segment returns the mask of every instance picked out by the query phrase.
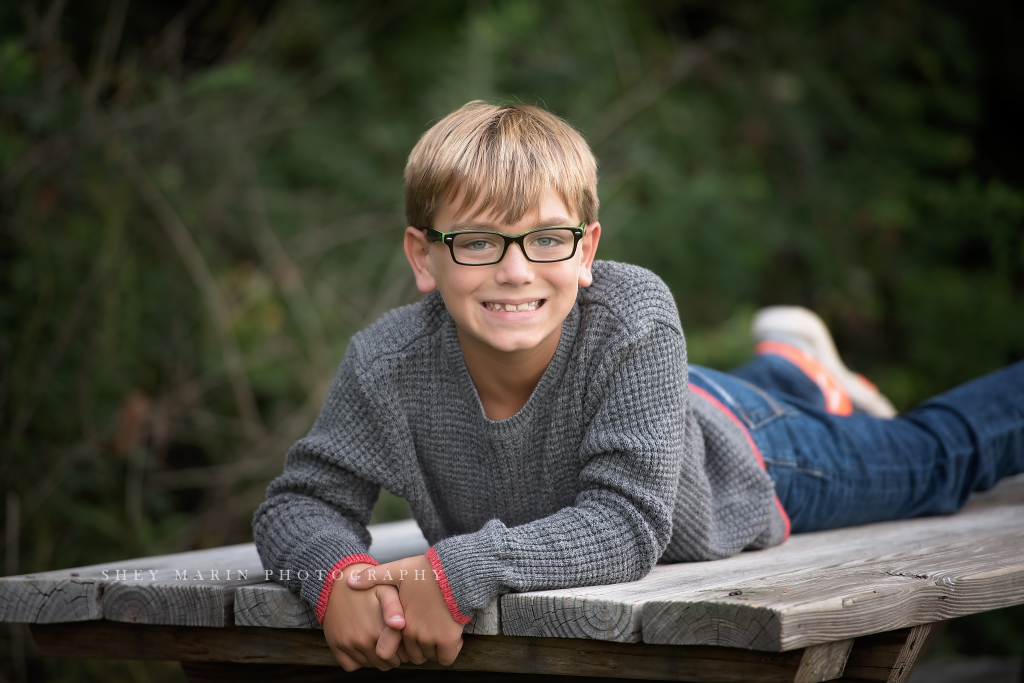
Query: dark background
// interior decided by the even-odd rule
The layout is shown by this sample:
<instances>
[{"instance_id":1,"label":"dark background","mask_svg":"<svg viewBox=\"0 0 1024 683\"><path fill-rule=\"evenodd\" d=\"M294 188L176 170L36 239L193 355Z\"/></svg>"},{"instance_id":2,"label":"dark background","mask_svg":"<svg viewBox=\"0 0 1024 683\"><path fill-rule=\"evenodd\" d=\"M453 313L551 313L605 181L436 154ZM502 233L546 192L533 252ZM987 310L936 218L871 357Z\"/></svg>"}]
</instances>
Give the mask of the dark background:
<instances>
[{"instance_id":1,"label":"dark background","mask_svg":"<svg viewBox=\"0 0 1024 683\"><path fill-rule=\"evenodd\" d=\"M402 171L407 152L430 123L471 99L536 103L566 117L588 137L600 162L604 256L650 267L670 284L679 306L692 361L725 369L748 358L750 317L759 306L781 303L809 305L826 319L849 366L868 375L902 409L965 380L1024 357L1024 5L992 0L819 0L668 0L286 1L194 0L188 3L85 0L0 4L0 480L6 492L6 573L21 573L251 540L250 519L290 444L310 427L350 335L384 311L418 298L402 254ZM1024 650L1024 616L1019 608L961 621L938 643L940 651L1021 655ZM175 669L160 664L41 661L28 646L28 671L33 680L181 680ZM402 501L384 494L374 515L377 522L407 514ZM0 642L0 674L12 677L11 641Z\"/></svg>"}]
</instances>

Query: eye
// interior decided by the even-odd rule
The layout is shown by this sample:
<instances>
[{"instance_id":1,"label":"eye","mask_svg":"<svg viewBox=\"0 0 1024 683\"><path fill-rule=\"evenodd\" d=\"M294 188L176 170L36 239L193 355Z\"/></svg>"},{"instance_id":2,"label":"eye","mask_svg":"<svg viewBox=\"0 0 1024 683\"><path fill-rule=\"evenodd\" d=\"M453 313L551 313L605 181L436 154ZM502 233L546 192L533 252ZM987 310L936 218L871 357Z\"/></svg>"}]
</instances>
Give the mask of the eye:
<instances>
[{"instance_id":1,"label":"eye","mask_svg":"<svg viewBox=\"0 0 1024 683\"><path fill-rule=\"evenodd\" d=\"M566 237L556 232L550 232L548 233L540 233L532 236L529 242L530 246L539 249L551 249L560 247L566 243Z\"/></svg>"},{"instance_id":2,"label":"eye","mask_svg":"<svg viewBox=\"0 0 1024 683\"><path fill-rule=\"evenodd\" d=\"M485 240L475 240L460 246L463 248L470 250L482 250L490 248L493 246L491 243Z\"/></svg>"}]
</instances>

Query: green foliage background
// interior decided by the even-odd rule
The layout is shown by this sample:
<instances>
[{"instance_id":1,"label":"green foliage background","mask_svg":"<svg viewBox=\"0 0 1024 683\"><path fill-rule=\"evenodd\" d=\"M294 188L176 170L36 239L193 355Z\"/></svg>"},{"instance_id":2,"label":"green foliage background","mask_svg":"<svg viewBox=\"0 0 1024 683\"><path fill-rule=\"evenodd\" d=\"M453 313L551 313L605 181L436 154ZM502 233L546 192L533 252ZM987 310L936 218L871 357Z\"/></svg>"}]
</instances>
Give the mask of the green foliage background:
<instances>
[{"instance_id":1,"label":"green foliage background","mask_svg":"<svg viewBox=\"0 0 1024 683\"><path fill-rule=\"evenodd\" d=\"M179 5L95 0L0 7L0 476L20 537L7 548L8 571L26 572L251 540L249 521L290 444L309 429L350 335L388 309L418 298L402 254L402 171L407 152L430 123L471 99L538 103L565 117L588 137L600 161L602 256L651 267L669 283L678 302L693 361L725 369L749 357L749 320L758 306L779 303L810 305L830 323L849 365L869 375L902 409L955 384L1024 357L1024 166L1015 153L1021 135L1004 115L1021 103L994 98L1022 80L1022 58L1000 52L1016 15L993 2L971 13L955 2L743 0L715 4L684 0L440 1L213 0ZM51 681L110 677L110 667L29 659L29 674ZM125 680L174 680L174 669L138 663L115 666ZM376 519L404 515L402 501L384 495ZM1001 650L1024 650L1018 636Z\"/></svg>"}]
</instances>

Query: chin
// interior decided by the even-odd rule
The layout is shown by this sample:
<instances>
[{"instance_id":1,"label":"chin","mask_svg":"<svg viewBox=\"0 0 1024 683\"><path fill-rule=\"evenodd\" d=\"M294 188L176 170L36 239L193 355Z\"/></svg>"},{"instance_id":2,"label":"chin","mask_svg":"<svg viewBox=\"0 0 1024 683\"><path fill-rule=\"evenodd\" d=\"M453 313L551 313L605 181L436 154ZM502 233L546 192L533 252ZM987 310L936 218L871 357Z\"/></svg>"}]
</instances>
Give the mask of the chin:
<instances>
[{"instance_id":1,"label":"chin","mask_svg":"<svg viewBox=\"0 0 1024 683\"><path fill-rule=\"evenodd\" d=\"M498 351L507 352L527 351L536 348L544 340L545 336L537 335L539 336L525 338L520 336L512 337L486 338L484 342Z\"/></svg>"}]
</instances>

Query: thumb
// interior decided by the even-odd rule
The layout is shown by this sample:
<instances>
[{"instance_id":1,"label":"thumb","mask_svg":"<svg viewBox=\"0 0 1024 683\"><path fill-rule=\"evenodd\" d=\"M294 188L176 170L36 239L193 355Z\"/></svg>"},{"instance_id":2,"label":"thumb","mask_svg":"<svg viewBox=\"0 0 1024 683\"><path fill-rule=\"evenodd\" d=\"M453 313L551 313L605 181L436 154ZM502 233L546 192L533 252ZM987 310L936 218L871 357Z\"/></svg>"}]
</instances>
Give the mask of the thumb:
<instances>
[{"instance_id":1,"label":"thumb","mask_svg":"<svg viewBox=\"0 0 1024 683\"><path fill-rule=\"evenodd\" d=\"M403 607L399 597L398 590L391 586L379 586L375 588L375 593L381 606L383 618L385 623L388 628L398 631L402 630L406 624Z\"/></svg>"},{"instance_id":2,"label":"thumb","mask_svg":"<svg viewBox=\"0 0 1024 683\"><path fill-rule=\"evenodd\" d=\"M357 572L351 573L346 579L349 586L355 589L365 589L380 585L389 585L396 586L401 582L392 578L390 572L381 566L375 567L366 567Z\"/></svg>"}]
</instances>

